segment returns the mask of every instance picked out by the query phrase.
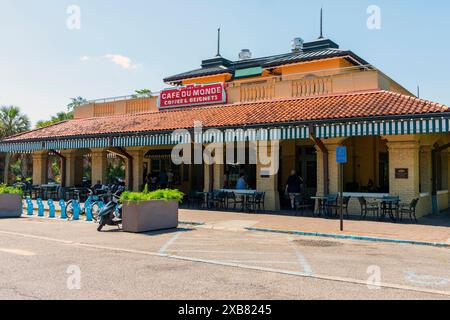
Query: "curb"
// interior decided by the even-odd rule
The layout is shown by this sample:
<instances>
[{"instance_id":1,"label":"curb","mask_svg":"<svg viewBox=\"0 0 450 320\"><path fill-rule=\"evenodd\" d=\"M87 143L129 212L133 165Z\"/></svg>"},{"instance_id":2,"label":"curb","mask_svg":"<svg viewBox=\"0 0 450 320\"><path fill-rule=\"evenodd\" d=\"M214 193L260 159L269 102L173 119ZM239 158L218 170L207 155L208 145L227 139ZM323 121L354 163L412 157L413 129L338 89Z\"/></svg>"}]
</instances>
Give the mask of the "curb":
<instances>
[{"instance_id":1,"label":"curb","mask_svg":"<svg viewBox=\"0 0 450 320\"><path fill-rule=\"evenodd\" d=\"M205 223L197 222L188 222L180 221L179 224L188 225L197 226L201 226L205 225Z\"/></svg>"},{"instance_id":2,"label":"curb","mask_svg":"<svg viewBox=\"0 0 450 320\"><path fill-rule=\"evenodd\" d=\"M280 230L264 228L246 228L246 230L251 231L272 233L285 234L305 236L316 237L328 238L350 240L363 241L378 242L396 244L405 244L410 245L425 246L443 248L450 248L450 244L442 243L425 242L421 241L409 240L403 240L386 238L382 238L363 236L346 235L332 234L321 233L307 232L298 231Z\"/></svg>"}]
</instances>

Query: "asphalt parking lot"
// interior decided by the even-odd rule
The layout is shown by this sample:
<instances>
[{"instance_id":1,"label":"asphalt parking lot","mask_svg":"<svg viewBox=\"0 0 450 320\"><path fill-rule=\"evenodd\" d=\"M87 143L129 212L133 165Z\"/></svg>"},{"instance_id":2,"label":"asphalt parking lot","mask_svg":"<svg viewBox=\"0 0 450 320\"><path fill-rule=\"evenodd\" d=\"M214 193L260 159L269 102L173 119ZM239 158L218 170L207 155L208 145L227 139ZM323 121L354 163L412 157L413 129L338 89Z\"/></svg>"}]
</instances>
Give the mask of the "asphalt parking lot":
<instances>
[{"instance_id":1,"label":"asphalt parking lot","mask_svg":"<svg viewBox=\"0 0 450 320\"><path fill-rule=\"evenodd\" d=\"M178 230L145 234L126 234L113 227L102 233L97 233L94 223L64 221L35 218L24 218L16 220L0 220L0 299L341 299L450 299L450 250L443 248L324 239L245 231L236 227L236 220L231 229L212 230L205 226L181 225ZM69 288L68 283L74 267L80 271L80 288Z\"/></svg>"}]
</instances>

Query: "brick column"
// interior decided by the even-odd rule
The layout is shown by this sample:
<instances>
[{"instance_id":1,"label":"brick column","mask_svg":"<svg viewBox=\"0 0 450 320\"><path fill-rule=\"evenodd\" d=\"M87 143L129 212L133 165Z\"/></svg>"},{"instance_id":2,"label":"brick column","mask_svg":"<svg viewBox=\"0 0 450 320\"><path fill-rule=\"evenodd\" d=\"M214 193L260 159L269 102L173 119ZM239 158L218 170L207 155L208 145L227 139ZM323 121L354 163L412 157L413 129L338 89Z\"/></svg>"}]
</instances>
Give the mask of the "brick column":
<instances>
[{"instance_id":1,"label":"brick column","mask_svg":"<svg viewBox=\"0 0 450 320\"><path fill-rule=\"evenodd\" d=\"M335 139L328 139L323 142L328 151L328 165L329 171L328 169L329 187L329 193L339 193L339 166L336 162L336 149L341 146L342 146L345 139L341 138ZM320 173L320 177L321 181L318 181L319 184L323 184L323 156L320 150L318 152L318 169ZM321 158L321 161L319 161L319 158Z\"/></svg>"},{"instance_id":2,"label":"brick column","mask_svg":"<svg viewBox=\"0 0 450 320\"><path fill-rule=\"evenodd\" d=\"M103 150L97 150L92 150L92 154L91 152L92 157L91 161L92 173L92 184L96 185L95 184L99 181L104 185L107 181L107 152Z\"/></svg>"},{"instance_id":3,"label":"brick column","mask_svg":"<svg viewBox=\"0 0 450 320\"><path fill-rule=\"evenodd\" d=\"M144 155L144 151L142 150L127 150L127 151L133 159L132 162L133 185L131 186L133 191L139 192L140 191L144 183L143 176L144 172L143 169Z\"/></svg>"},{"instance_id":4,"label":"brick column","mask_svg":"<svg viewBox=\"0 0 450 320\"><path fill-rule=\"evenodd\" d=\"M275 152L279 152L279 141L271 142L269 141L268 146L264 145L264 142L259 142L258 149L257 178L257 192L266 192L265 205L265 209L271 211L280 211L280 200L278 188L279 164L279 154L272 154ZM270 165L264 163L261 158L261 150L262 154L266 154L276 161ZM273 149L271 143L278 144L277 148Z\"/></svg>"},{"instance_id":5,"label":"brick column","mask_svg":"<svg viewBox=\"0 0 450 320\"><path fill-rule=\"evenodd\" d=\"M204 192L208 192L212 190L210 189L213 188L213 183L214 177L213 179L212 172L213 170L211 169L212 165L205 164L204 167Z\"/></svg>"},{"instance_id":6,"label":"brick column","mask_svg":"<svg viewBox=\"0 0 450 320\"><path fill-rule=\"evenodd\" d=\"M224 186L224 179L225 169L225 165L221 164L215 164L214 167L214 189L217 190L222 189Z\"/></svg>"},{"instance_id":7,"label":"brick column","mask_svg":"<svg viewBox=\"0 0 450 320\"><path fill-rule=\"evenodd\" d=\"M428 145L426 146L421 146L420 151L420 177L421 193L429 193L431 196L432 188L432 155L431 153L432 147Z\"/></svg>"},{"instance_id":8,"label":"brick column","mask_svg":"<svg viewBox=\"0 0 450 320\"><path fill-rule=\"evenodd\" d=\"M449 154L448 150L445 150L441 152L442 169L441 173L442 185L442 190L448 190L449 188L448 180L449 170L448 162Z\"/></svg>"},{"instance_id":9,"label":"brick column","mask_svg":"<svg viewBox=\"0 0 450 320\"><path fill-rule=\"evenodd\" d=\"M66 183L65 187L71 187L82 184L83 174L83 156L79 154L74 150L69 151L65 151L61 153L66 159Z\"/></svg>"},{"instance_id":10,"label":"brick column","mask_svg":"<svg viewBox=\"0 0 450 320\"><path fill-rule=\"evenodd\" d=\"M324 171L323 167L324 161L324 156L321 150L318 146L316 146L317 156L317 195L323 195L325 194L324 177Z\"/></svg>"},{"instance_id":11,"label":"brick column","mask_svg":"<svg viewBox=\"0 0 450 320\"><path fill-rule=\"evenodd\" d=\"M389 164L390 193L394 195L398 195L403 203L409 203L414 199L419 197L420 194L419 189L420 178L419 161L419 144L416 138L406 136L404 137L400 136L400 137L389 136L387 145L389 154ZM396 169L408 169L408 179L396 178Z\"/></svg>"},{"instance_id":12,"label":"brick column","mask_svg":"<svg viewBox=\"0 0 450 320\"><path fill-rule=\"evenodd\" d=\"M48 152L38 152L33 154L33 184L36 185L46 184L48 181Z\"/></svg>"}]
</instances>

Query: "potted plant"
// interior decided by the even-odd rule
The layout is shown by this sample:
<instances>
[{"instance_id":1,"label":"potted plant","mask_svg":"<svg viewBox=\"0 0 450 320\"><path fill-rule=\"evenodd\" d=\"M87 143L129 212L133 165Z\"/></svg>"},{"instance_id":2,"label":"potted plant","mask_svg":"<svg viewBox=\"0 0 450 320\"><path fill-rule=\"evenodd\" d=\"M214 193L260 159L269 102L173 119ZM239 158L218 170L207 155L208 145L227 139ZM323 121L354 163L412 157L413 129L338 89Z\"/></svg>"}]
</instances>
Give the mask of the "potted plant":
<instances>
[{"instance_id":1,"label":"potted plant","mask_svg":"<svg viewBox=\"0 0 450 320\"><path fill-rule=\"evenodd\" d=\"M5 184L0 184L0 218L17 218L21 216L22 212L22 189L14 187L9 187Z\"/></svg>"},{"instance_id":2,"label":"potted plant","mask_svg":"<svg viewBox=\"0 0 450 320\"><path fill-rule=\"evenodd\" d=\"M123 205L122 211L123 223L123 231L128 232L137 233L177 228L178 226L178 215L179 203L183 200L184 194L177 190L166 189L148 192L147 185L143 193L131 192L124 192L121 197L121 201Z\"/></svg>"}]
</instances>

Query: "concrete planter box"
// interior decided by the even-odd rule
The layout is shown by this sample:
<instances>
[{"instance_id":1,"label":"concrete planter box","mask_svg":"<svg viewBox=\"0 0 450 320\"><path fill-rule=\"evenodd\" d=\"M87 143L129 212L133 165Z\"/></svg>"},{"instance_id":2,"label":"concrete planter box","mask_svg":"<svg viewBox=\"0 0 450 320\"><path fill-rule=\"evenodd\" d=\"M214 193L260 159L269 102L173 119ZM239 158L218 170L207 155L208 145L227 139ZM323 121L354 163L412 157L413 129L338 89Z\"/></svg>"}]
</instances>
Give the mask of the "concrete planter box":
<instances>
[{"instance_id":1,"label":"concrete planter box","mask_svg":"<svg viewBox=\"0 0 450 320\"><path fill-rule=\"evenodd\" d=\"M179 205L178 201L174 201L152 200L153 201L131 202L125 202L123 205L123 229L125 232L138 233L170 229L178 228L178 213Z\"/></svg>"},{"instance_id":2,"label":"concrete planter box","mask_svg":"<svg viewBox=\"0 0 450 320\"><path fill-rule=\"evenodd\" d=\"M19 218L22 214L22 199L21 195L17 194L0 194L0 218Z\"/></svg>"}]
</instances>

